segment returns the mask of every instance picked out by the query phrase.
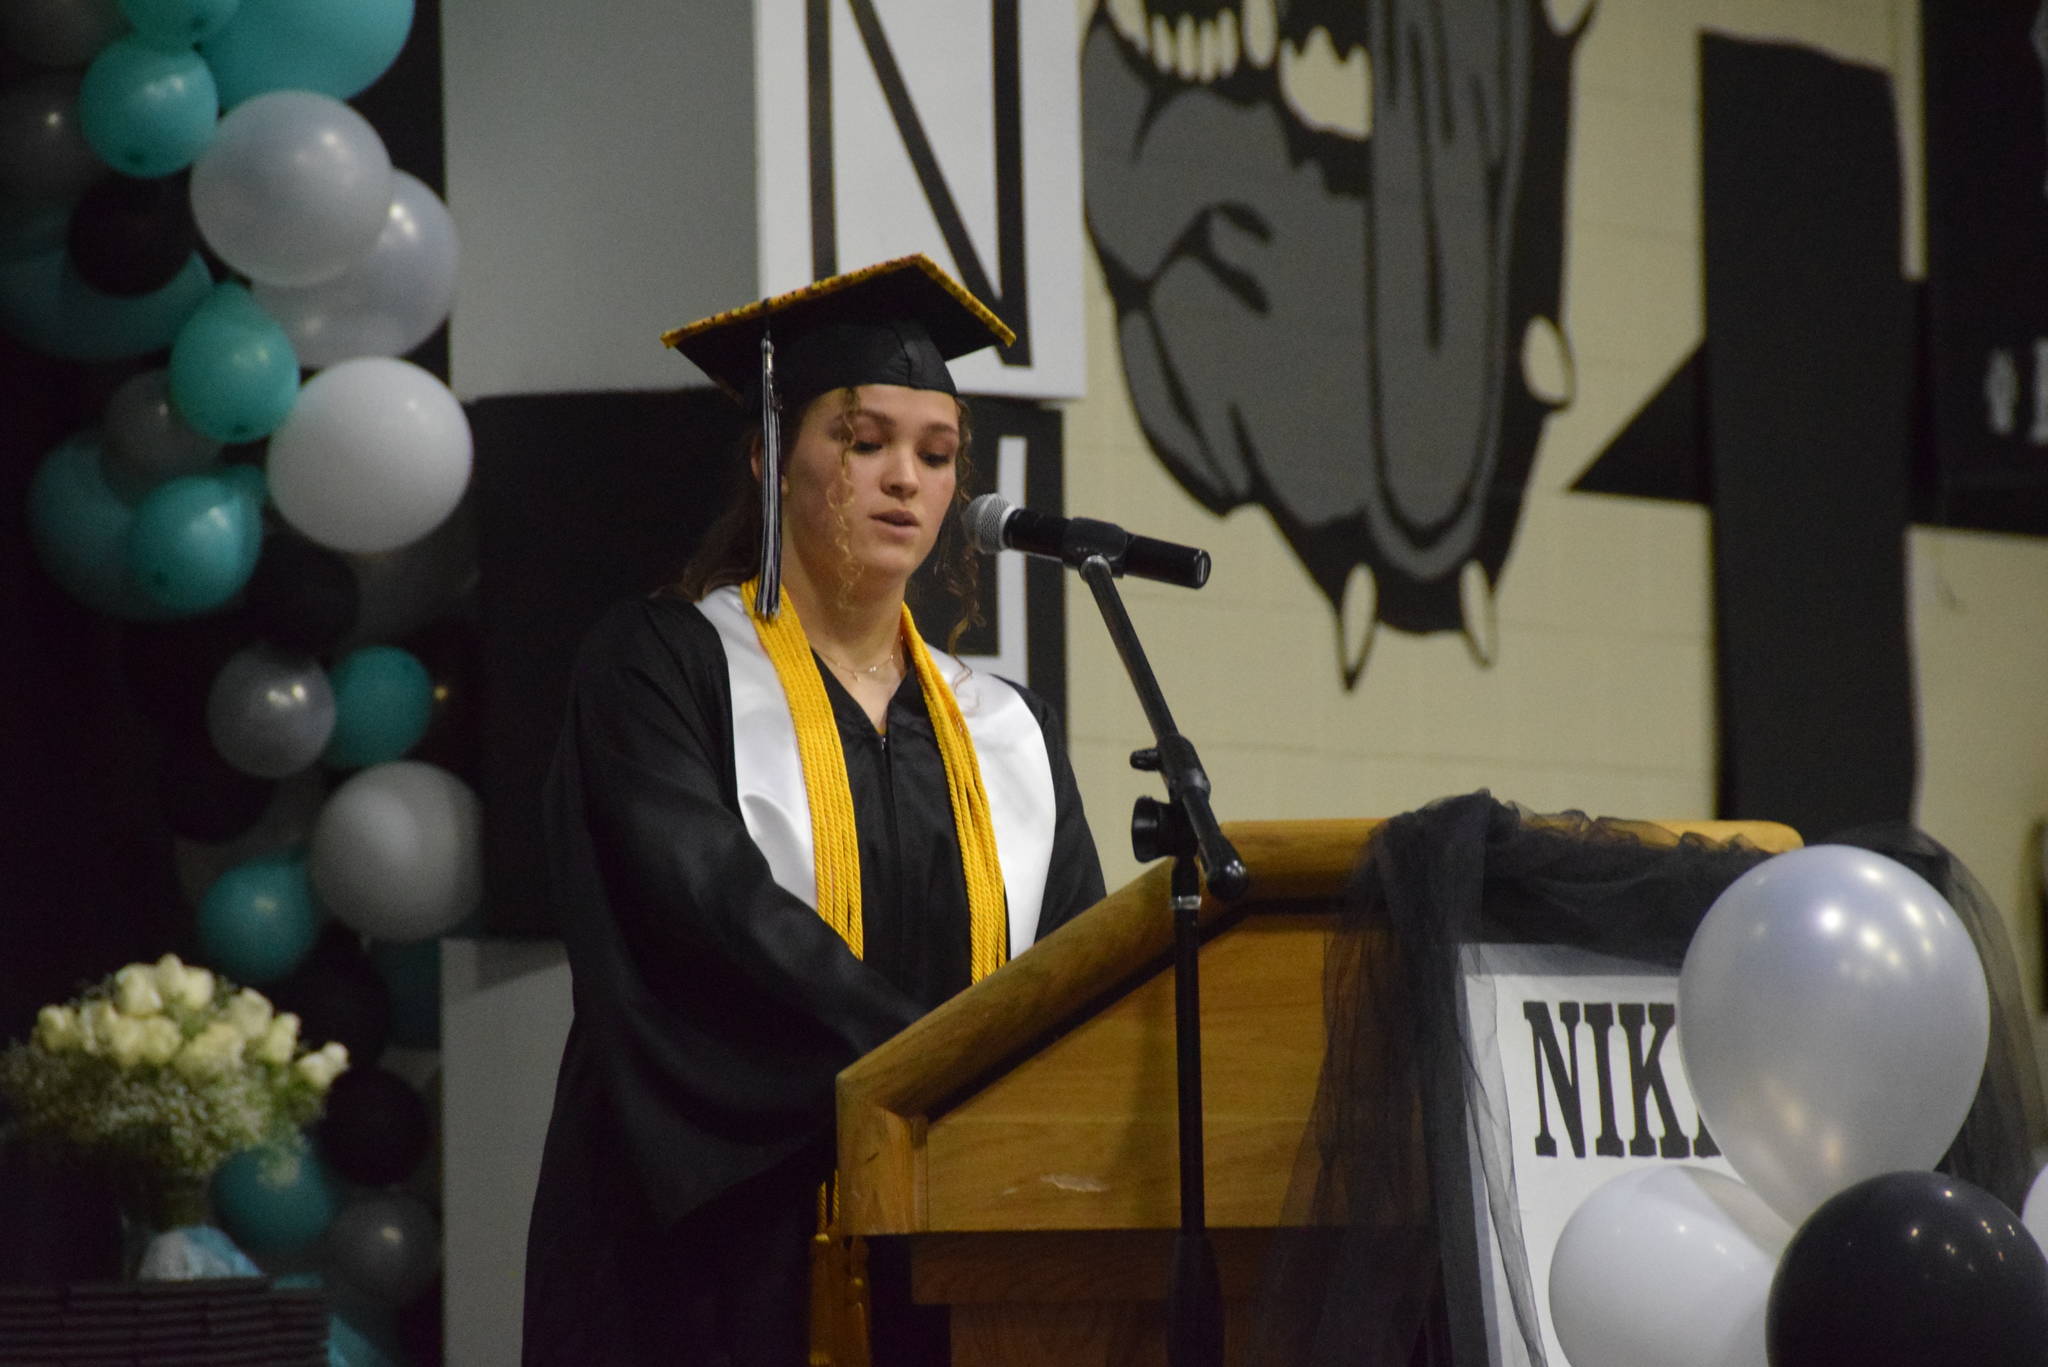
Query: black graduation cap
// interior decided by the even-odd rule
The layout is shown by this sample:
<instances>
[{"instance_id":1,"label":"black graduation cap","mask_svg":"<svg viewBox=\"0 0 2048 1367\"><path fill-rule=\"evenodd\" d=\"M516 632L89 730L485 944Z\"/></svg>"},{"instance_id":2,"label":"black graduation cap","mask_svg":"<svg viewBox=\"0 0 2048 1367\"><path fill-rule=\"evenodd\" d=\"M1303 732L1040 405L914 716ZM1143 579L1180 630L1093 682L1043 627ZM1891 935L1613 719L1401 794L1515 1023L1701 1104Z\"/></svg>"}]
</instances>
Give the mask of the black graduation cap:
<instances>
[{"instance_id":1,"label":"black graduation cap","mask_svg":"<svg viewBox=\"0 0 2048 1367\"><path fill-rule=\"evenodd\" d=\"M813 398L832 389L879 383L957 393L945 362L992 344L1010 345L1015 335L991 310L923 254L886 261L705 318L662 334L662 341L695 362L717 385L745 405L760 404L765 471L780 469L779 419L783 411L798 413ZM761 479L762 557L755 605L757 614L772 619L779 605L779 480Z\"/></svg>"}]
</instances>

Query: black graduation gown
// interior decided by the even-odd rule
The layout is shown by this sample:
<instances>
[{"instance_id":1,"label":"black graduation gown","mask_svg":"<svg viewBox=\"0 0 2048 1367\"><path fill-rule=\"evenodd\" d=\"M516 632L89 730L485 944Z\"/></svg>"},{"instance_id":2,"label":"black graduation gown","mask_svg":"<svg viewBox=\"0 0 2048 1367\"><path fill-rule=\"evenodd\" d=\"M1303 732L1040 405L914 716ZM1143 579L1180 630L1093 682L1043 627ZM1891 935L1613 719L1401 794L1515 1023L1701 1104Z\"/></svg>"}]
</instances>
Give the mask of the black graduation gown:
<instances>
[{"instance_id":1,"label":"black graduation gown","mask_svg":"<svg viewBox=\"0 0 2048 1367\"><path fill-rule=\"evenodd\" d=\"M778 886L739 816L727 667L718 634L692 603L659 596L618 606L596 626L582 649L544 804L552 898L572 968L574 1020L565 1049L529 1235L524 1330L528 1365L719 1361L700 1345L760 1320L761 1361L800 1363L802 1258L814 1221L812 1191L832 1165L833 1079L838 1071L970 981L967 905L941 759L914 673L893 697L884 734L822 668L837 717L859 829L865 958L856 958L812 908ZM1038 935L1043 936L1102 896L1100 867L1057 727L1041 700L1019 689L1045 732L1058 809Z\"/></svg>"}]
</instances>

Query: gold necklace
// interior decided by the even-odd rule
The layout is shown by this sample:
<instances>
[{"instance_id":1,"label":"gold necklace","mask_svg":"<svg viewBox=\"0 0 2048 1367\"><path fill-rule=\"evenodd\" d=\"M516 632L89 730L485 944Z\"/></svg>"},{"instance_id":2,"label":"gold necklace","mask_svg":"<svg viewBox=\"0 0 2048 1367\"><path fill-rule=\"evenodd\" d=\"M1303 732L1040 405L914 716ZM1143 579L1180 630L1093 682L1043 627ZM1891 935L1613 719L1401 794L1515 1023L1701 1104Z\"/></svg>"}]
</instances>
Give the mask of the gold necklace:
<instances>
[{"instance_id":1,"label":"gold necklace","mask_svg":"<svg viewBox=\"0 0 2048 1367\"><path fill-rule=\"evenodd\" d=\"M849 665L835 659L813 646L821 658L843 674L878 677L885 666L897 663L899 642L893 642L887 654L873 665L862 667Z\"/></svg>"}]
</instances>

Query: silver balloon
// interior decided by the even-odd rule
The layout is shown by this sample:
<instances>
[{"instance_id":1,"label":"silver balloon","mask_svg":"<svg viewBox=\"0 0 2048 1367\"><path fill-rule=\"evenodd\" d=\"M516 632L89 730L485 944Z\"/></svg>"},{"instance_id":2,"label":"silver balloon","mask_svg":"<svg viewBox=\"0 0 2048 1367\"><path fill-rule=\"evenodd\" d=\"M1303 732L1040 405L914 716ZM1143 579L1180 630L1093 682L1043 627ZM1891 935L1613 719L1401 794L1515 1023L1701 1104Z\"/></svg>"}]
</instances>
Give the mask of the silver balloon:
<instances>
[{"instance_id":1,"label":"silver balloon","mask_svg":"<svg viewBox=\"0 0 2048 1367\"><path fill-rule=\"evenodd\" d=\"M325 1234L324 1249L329 1265L349 1283L385 1305L402 1306L416 1299L431 1286L441 1264L440 1230L433 1212L419 1197L400 1191L367 1191L356 1196L336 1217Z\"/></svg>"},{"instance_id":2,"label":"silver balloon","mask_svg":"<svg viewBox=\"0 0 2048 1367\"><path fill-rule=\"evenodd\" d=\"M223 446L220 442L195 431L180 417L170 399L167 370L157 369L136 374L121 385L110 398L104 412L101 470L111 489L132 502L169 479L214 468Z\"/></svg>"},{"instance_id":3,"label":"silver balloon","mask_svg":"<svg viewBox=\"0 0 2048 1367\"><path fill-rule=\"evenodd\" d=\"M337 919L370 936L404 943L424 939L452 930L479 906L482 891L481 814L478 798L461 779L431 763L401 760L373 766L350 778L331 794L316 824L309 853L309 874L318 897Z\"/></svg>"},{"instance_id":4,"label":"silver balloon","mask_svg":"<svg viewBox=\"0 0 2048 1367\"><path fill-rule=\"evenodd\" d=\"M307 286L256 285L252 293L285 330L302 365L315 368L360 356L402 357L425 341L445 321L454 299L458 245L454 222L445 205L426 185L404 171L393 171L393 195L382 232L367 255L330 280Z\"/></svg>"},{"instance_id":5,"label":"silver balloon","mask_svg":"<svg viewBox=\"0 0 2048 1367\"><path fill-rule=\"evenodd\" d=\"M88 63L107 43L128 29L115 0L8 0L0 6L0 38L10 50L28 61L47 67L76 67Z\"/></svg>"},{"instance_id":6,"label":"silver balloon","mask_svg":"<svg viewBox=\"0 0 2048 1367\"><path fill-rule=\"evenodd\" d=\"M1954 1139L1977 1091L1989 1044L1989 994L1981 963L1969 935L1945 899L1913 871L1870 850L1822 844L1771 858L1736 880L1709 909L1686 955L1679 984L1678 1033L1687 1079L1714 1138L1740 1176L1795 1228L1821 1202L1856 1181L1890 1172L1931 1169Z\"/></svg>"},{"instance_id":7,"label":"silver balloon","mask_svg":"<svg viewBox=\"0 0 2048 1367\"><path fill-rule=\"evenodd\" d=\"M13 204L69 204L110 171L87 143L80 125L78 103L81 79L77 73L36 74L0 90L0 200Z\"/></svg>"},{"instance_id":8,"label":"silver balloon","mask_svg":"<svg viewBox=\"0 0 2048 1367\"><path fill-rule=\"evenodd\" d=\"M336 702L327 676L313 656L259 643L241 649L225 663L211 686L207 704L208 733L217 751L232 767L261 777L280 778L299 772L317 761L333 730Z\"/></svg>"}]
</instances>

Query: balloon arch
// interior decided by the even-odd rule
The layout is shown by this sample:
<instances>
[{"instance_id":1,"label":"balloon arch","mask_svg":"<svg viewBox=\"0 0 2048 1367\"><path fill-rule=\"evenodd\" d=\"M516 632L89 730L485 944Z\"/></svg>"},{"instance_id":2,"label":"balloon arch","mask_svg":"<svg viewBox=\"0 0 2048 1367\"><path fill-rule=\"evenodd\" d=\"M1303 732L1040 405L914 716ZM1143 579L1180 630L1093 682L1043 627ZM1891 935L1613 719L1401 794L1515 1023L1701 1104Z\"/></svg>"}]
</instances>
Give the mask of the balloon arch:
<instances>
[{"instance_id":1,"label":"balloon arch","mask_svg":"<svg viewBox=\"0 0 2048 1367\"><path fill-rule=\"evenodd\" d=\"M62 360L128 369L96 421L42 456L25 510L39 564L80 605L123 623L130 675L167 728L160 791L204 959L229 978L264 987L350 1046L355 1065L334 1088L315 1144L293 1156L252 1152L223 1166L213 1183L216 1215L243 1247L331 1273L354 1301L394 1308L423 1299L439 1273L439 1231L424 1163L432 1130L420 1092L378 1062L389 1040L432 1046L435 939L474 914L481 897L478 799L458 775L419 756L460 691L449 660L409 638L457 605L474 571L456 511L469 483L472 438L461 406L438 376L405 358L442 327L454 299L459 240L447 207L427 184L393 165L377 129L350 104L397 60L413 25L413 0L10 0L0 11L0 41L18 72L0 92L0 327L24 346ZM388 1355L349 1331L361 1362ZM161 696L199 674L192 698Z\"/></svg>"}]
</instances>

